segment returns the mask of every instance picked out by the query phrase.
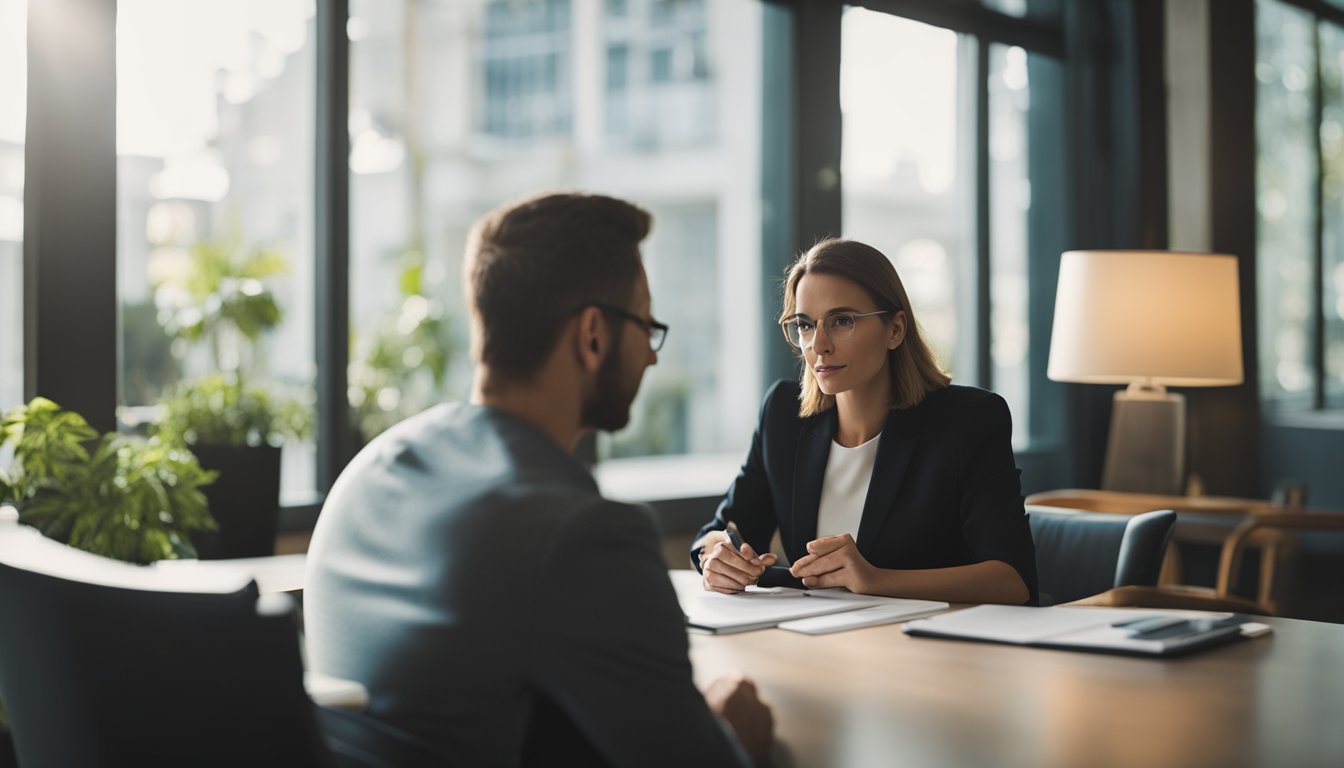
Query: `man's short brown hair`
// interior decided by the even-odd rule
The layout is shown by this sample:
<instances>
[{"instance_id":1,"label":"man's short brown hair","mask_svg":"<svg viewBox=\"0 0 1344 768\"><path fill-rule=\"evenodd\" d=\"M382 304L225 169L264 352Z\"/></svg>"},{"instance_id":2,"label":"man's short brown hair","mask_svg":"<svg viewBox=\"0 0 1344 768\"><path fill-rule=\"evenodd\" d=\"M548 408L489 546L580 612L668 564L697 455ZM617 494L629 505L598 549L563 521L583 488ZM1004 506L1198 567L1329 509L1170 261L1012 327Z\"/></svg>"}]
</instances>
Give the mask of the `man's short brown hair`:
<instances>
[{"instance_id":1,"label":"man's short brown hair","mask_svg":"<svg viewBox=\"0 0 1344 768\"><path fill-rule=\"evenodd\" d=\"M576 312L595 303L627 307L632 299L641 268L639 245L651 229L651 214L628 202L611 197L579 193L551 193L499 207L476 222L468 238L464 261L464 274L472 325L472 355L475 362L489 366L494 374L516 381L529 381L550 354L566 321Z\"/></svg>"}]
</instances>

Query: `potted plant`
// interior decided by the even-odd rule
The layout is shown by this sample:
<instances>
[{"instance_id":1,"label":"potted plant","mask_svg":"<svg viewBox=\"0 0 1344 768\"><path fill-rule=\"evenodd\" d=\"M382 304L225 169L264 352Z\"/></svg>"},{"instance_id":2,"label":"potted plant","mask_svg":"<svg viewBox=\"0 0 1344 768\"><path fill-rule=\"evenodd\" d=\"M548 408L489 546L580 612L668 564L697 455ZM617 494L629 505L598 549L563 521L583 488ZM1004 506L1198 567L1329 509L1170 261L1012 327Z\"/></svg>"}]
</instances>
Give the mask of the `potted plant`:
<instances>
[{"instance_id":1,"label":"potted plant","mask_svg":"<svg viewBox=\"0 0 1344 768\"><path fill-rule=\"evenodd\" d=\"M159 560L196 556L190 535L215 528L202 490L215 478L215 473L203 469L191 451L160 439L106 434L100 437L79 414L63 410L55 402L39 397L6 413L0 423L0 447L11 445L14 459L8 471L0 469L0 502L14 505L19 510L20 522L35 527L48 537L102 556L141 565Z\"/></svg>"},{"instance_id":2,"label":"potted plant","mask_svg":"<svg viewBox=\"0 0 1344 768\"><path fill-rule=\"evenodd\" d=\"M269 282L288 271L285 258L277 249L245 248L238 237L196 243L184 254L171 253L150 265L160 323L174 340L175 353L206 373L171 386L165 393L158 435L167 442L191 447L203 466L218 471L219 478L205 493L220 527L217 533L197 536L200 557L246 557L272 554L278 521L281 445L286 440L306 437L311 429L311 405L265 382L262 338L282 321L283 313Z\"/></svg>"},{"instance_id":3,"label":"potted plant","mask_svg":"<svg viewBox=\"0 0 1344 768\"><path fill-rule=\"evenodd\" d=\"M216 528L202 491L216 475L202 468L189 449L157 439L107 434L100 436L79 414L61 409L55 402L39 397L0 416L0 448L11 447L13 459L8 469L0 467L0 504L17 508L20 522L37 528L47 537L102 556L142 565L159 560L196 556L191 536ZM13 764L12 744L8 743L8 724L0 701L0 765Z\"/></svg>"},{"instance_id":4,"label":"potted plant","mask_svg":"<svg viewBox=\"0 0 1344 768\"><path fill-rule=\"evenodd\" d=\"M205 492L220 528L196 536L201 558L250 557L272 554L278 527L278 504L280 485L281 444L287 439L303 439L312 428L309 407L296 397L277 397L265 387L247 384L235 374L216 373L182 382L168 389L156 435L170 444L190 446L202 465L219 473L219 479Z\"/></svg>"},{"instance_id":5,"label":"potted plant","mask_svg":"<svg viewBox=\"0 0 1344 768\"><path fill-rule=\"evenodd\" d=\"M351 361L348 367L348 400L356 428L365 442L401 420L443 400L449 364L453 351L447 312L443 303L432 295L436 282L421 250L413 248L401 253L397 283L399 300L395 307L378 319L364 336L351 335Z\"/></svg>"}]
</instances>

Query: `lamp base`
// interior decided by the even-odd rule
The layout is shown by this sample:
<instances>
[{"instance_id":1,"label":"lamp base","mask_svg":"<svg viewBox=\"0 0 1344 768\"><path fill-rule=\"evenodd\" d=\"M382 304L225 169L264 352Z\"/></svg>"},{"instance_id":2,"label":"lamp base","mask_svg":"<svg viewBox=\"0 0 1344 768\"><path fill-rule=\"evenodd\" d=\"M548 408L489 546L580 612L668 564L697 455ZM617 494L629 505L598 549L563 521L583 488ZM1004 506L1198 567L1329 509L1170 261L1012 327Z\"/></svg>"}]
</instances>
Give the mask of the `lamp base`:
<instances>
[{"instance_id":1,"label":"lamp base","mask_svg":"<svg viewBox=\"0 0 1344 768\"><path fill-rule=\"evenodd\" d=\"M1185 399L1183 395L1166 392L1164 388L1148 389L1132 386L1115 394L1102 481L1103 489L1108 490L1170 495L1180 494L1183 490L1185 450Z\"/></svg>"}]
</instances>

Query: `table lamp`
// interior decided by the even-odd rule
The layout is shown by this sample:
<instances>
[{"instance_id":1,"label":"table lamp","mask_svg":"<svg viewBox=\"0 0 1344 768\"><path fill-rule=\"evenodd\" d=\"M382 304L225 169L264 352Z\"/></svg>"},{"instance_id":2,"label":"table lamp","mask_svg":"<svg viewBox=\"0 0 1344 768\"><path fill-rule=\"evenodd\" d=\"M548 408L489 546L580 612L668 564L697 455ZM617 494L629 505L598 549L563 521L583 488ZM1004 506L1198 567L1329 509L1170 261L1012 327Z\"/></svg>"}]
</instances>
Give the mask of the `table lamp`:
<instances>
[{"instance_id":1,"label":"table lamp","mask_svg":"<svg viewBox=\"0 0 1344 768\"><path fill-rule=\"evenodd\" d=\"M1167 386L1221 386L1241 384L1243 376L1237 258L1231 255L1156 251L1081 250L1062 254L1047 375L1052 381L1129 385L1115 394L1102 481L1102 489L1161 494L1181 494L1184 484L1185 444L1185 397L1166 391Z\"/></svg>"}]
</instances>

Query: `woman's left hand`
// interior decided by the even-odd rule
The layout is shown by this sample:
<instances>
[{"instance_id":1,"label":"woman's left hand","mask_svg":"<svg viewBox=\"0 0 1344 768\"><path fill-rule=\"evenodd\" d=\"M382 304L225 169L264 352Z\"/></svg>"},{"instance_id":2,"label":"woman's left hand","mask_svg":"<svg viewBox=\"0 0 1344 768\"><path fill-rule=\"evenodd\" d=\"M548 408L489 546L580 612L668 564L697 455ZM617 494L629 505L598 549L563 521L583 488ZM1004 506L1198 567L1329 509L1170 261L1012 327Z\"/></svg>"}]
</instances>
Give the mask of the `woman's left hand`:
<instances>
[{"instance_id":1,"label":"woman's left hand","mask_svg":"<svg viewBox=\"0 0 1344 768\"><path fill-rule=\"evenodd\" d=\"M854 593L868 593L876 570L859 552L851 535L843 534L816 539L807 544L808 554L796 561L790 569L792 575L801 579L805 586L811 588L843 587Z\"/></svg>"}]
</instances>

